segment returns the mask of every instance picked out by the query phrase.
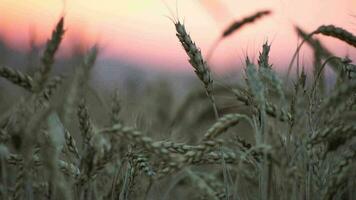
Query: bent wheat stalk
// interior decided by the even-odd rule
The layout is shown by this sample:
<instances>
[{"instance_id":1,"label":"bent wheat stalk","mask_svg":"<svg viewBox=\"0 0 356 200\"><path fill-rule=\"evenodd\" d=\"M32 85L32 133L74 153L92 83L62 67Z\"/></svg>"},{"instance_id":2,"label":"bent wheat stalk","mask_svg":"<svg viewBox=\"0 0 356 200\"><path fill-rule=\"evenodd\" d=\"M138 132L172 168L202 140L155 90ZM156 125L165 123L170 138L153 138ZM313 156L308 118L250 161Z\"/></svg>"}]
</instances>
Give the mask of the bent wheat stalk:
<instances>
[{"instance_id":1,"label":"bent wheat stalk","mask_svg":"<svg viewBox=\"0 0 356 200\"><path fill-rule=\"evenodd\" d=\"M320 34L338 39L356 48L356 36L344 29L333 25L322 25L315 30L306 37L303 40L299 45L293 56L289 65L286 78L288 79L291 68L303 44L313 36L313 35Z\"/></svg>"}]
</instances>

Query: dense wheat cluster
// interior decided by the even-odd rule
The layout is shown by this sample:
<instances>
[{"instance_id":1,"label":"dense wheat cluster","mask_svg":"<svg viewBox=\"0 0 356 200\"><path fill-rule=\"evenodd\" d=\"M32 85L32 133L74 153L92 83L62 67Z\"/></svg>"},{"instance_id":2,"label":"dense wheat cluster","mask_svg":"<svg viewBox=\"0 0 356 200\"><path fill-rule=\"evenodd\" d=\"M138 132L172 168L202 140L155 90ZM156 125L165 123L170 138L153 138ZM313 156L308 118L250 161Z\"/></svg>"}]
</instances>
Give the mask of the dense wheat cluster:
<instances>
[{"instance_id":1,"label":"dense wheat cluster","mask_svg":"<svg viewBox=\"0 0 356 200\"><path fill-rule=\"evenodd\" d=\"M350 59L338 57L329 52L313 35L330 36L354 46L356 37L346 30L331 25L321 26L309 34L297 27L297 33L314 51L314 74L306 74L303 68L291 64L297 73L285 80L278 75L269 60L269 53L272 46L267 42L262 45L257 61L246 58L242 72L244 80L231 84L215 78L198 46L187 32L183 23L177 20L172 28L176 28L177 48L180 42L202 86L186 88L187 95L180 101L169 81L149 86L150 93L132 94L129 88L125 92L112 87L111 99L104 97L99 101L93 100L93 89L89 82L100 48L93 45L79 65L66 74L52 73L55 54L65 34L65 20L61 18L48 41L36 72L28 74L7 66L0 66L0 76L23 90L17 101L7 110L0 113L0 199L113 199L117 200L134 199L227 199L235 200L266 199L304 199L309 200L356 199L356 126L355 122L356 96L355 66ZM262 11L234 23L222 33L223 37L238 31L241 27L271 13ZM329 66L333 69L336 82L331 86L325 85L324 69ZM106 107L105 114L96 114L95 110Z\"/></svg>"}]
</instances>

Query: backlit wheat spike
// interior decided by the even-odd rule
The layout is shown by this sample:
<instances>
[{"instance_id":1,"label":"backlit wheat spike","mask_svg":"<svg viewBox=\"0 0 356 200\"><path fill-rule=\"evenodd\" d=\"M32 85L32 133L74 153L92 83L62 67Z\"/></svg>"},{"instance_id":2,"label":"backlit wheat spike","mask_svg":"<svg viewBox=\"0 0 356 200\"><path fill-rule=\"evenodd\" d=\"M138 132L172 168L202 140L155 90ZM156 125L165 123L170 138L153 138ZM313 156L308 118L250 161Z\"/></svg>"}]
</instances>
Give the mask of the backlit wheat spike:
<instances>
[{"instance_id":1,"label":"backlit wheat spike","mask_svg":"<svg viewBox=\"0 0 356 200\"><path fill-rule=\"evenodd\" d=\"M310 37L310 34L300 28L301 27L296 26L295 29L298 35L299 36L309 44L314 50L318 50L322 52L324 58L332 57L333 56L331 52L326 49L319 40L314 38Z\"/></svg>"},{"instance_id":2,"label":"backlit wheat spike","mask_svg":"<svg viewBox=\"0 0 356 200\"><path fill-rule=\"evenodd\" d=\"M324 55L324 57L330 57L332 56L331 52L328 51L321 43L318 39L316 39L309 37L309 34L300 27L296 26L295 25L295 30L300 37L304 40L314 49L318 49L322 51Z\"/></svg>"},{"instance_id":3,"label":"backlit wheat spike","mask_svg":"<svg viewBox=\"0 0 356 200\"><path fill-rule=\"evenodd\" d=\"M336 38L356 48L356 36L344 29L333 25L323 25L319 27L314 31L305 37L303 41L298 45L297 49L294 54L288 67L287 76L288 79L289 75L289 74L293 64L303 44L310 38L314 35L319 34Z\"/></svg>"},{"instance_id":4,"label":"backlit wheat spike","mask_svg":"<svg viewBox=\"0 0 356 200\"><path fill-rule=\"evenodd\" d=\"M344 29L333 25L325 25L321 26L311 34L321 34L327 36L333 37L345 42L352 46L356 48L356 36Z\"/></svg>"},{"instance_id":5,"label":"backlit wheat spike","mask_svg":"<svg viewBox=\"0 0 356 200\"><path fill-rule=\"evenodd\" d=\"M230 26L223 31L222 37L226 37L230 35L238 30L243 27L243 26L253 22L260 18L261 18L268 15L272 13L272 12L268 10L263 10L265 11L260 11L250 16L246 17L241 20L233 22Z\"/></svg>"},{"instance_id":6,"label":"backlit wheat spike","mask_svg":"<svg viewBox=\"0 0 356 200\"><path fill-rule=\"evenodd\" d=\"M262 52L260 52L258 62L259 67L264 68L271 68L271 65L269 63L269 56L270 48L271 46L267 43L269 42L267 42L263 44Z\"/></svg>"},{"instance_id":7,"label":"backlit wheat spike","mask_svg":"<svg viewBox=\"0 0 356 200\"><path fill-rule=\"evenodd\" d=\"M327 48L323 46L321 42L317 39L315 39L311 37L308 36L310 35L300 28L301 27L296 26L295 28L298 35L299 36L304 40L316 51L320 52L321 56L324 58L328 58L334 56ZM339 71L339 64L336 60L332 60L328 63L330 63L333 70L335 71Z\"/></svg>"},{"instance_id":8,"label":"backlit wheat spike","mask_svg":"<svg viewBox=\"0 0 356 200\"><path fill-rule=\"evenodd\" d=\"M214 52L214 51L222 40L227 37L238 31L243 27L246 25L250 24L263 17L271 14L272 12L268 10L262 10L264 11L259 11L250 16L242 18L243 19L232 22L226 29L225 28L221 35L213 44L210 48L208 52L206 57L208 61L210 59Z\"/></svg>"},{"instance_id":9,"label":"backlit wheat spike","mask_svg":"<svg viewBox=\"0 0 356 200\"><path fill-rule=\"evenodd\" d=\"M175 23L175 26L177 34L176 35L181 43L189 58L189 61L192 66L195 70L194 70L196 74L202 82L204 84L206 92L213 106L214 112L216 119L218 118L218 112L216 106L215 99L213 95L213 79L212 79L210 70L207 65L206 61L204 61L203 57L200 50L192 40L190 36L186 31L185 26L178 21L178 22Z\"/></svg>"},{"instance_id":10,"label":"backlit wheat spike","mask_svg":"<svg viewBox=\"0 0 356 200\"><path fill-rule=\"evenodd\" d=\"M42 65L39 70L38 79L38 85L41 87L47 80L52 69L52 66L54 62L54 58L55 54L57 51L61 42L65 31L64 30L64 19L65 18L61 17L52 33L52 37L47 42L46 47L41 59L42 63Z\"/></svg>"},{"instance_id":11,"label":"backlit wheat spike","mask_svg":"<svg viewBox=\"0 0 356 200\"><path fill-rule=\"evenodd\" d=\"M31 76L23 74L23 73L17 70L11 68L5 67L0 67L0 76L17 85L29 91L32 91L33 89L33 81Z\"/></svg>"},{"instance_id":12,"label":"backlit wheat spike","mask_svg":"<svg viewBox=\"0 0 356 200\"><path fill-rule=\"evenodd\" d=\"M185 26L178 21L175 25L177 33L177 36L182 45L190 59L189 60L190 63L195 70L196 75L198 76L200 80L204 83L207 93L211 94L213 90L213 79L211 78L211 74L209 69L207 66L206 62L204 61L200 50L192 40L190 36L186 31Z\"/></svg>"}]
</instances>

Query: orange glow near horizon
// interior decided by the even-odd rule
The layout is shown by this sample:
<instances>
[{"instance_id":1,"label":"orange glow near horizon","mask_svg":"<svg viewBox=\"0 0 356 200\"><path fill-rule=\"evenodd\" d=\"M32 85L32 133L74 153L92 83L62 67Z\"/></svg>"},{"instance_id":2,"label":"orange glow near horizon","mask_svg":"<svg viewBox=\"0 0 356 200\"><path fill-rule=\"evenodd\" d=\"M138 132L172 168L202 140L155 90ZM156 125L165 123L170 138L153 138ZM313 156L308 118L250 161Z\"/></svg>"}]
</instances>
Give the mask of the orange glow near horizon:
<instances>
[{"instance_id":1,"label":"orange glow near horizon","mask_svg":"<svg viewBox=\"0 0 356 200\"><path fill-rule=\"evenodd\" d=\"M151 66L173 70L190 70L186 55L175 36L174 24L167 18L173 15L161 0L108 0L104 1L90 0L77 0L73 1L57 0L46 1L38 0L2 0L0 7L0 36L5 39L8 45L19 50L27 50L31 31L35 33L38 44L46 41L60 16L65 15L66 37L60 51L64 55L68 54L72 42L82 42L88 47L98 42L103 48L102 58L112 58L123 59L141 66L147 63ZM277 68L284 70L296 47L298 39L293 30L293 25L297 25L310 32L322 24L333 24L344 28L356 34L356 1L352 0L325 1L315 0L272 0L268 1L254 0L247 1L241 0L201 0L197 1L185 0L166 0L169 7L176 14L176 4L179 18L184 20L185 26L198 46L206 53L225 27L233 20L241 18L263 9L271 9L273 14L247 27L225 40L219 45L210 61L213 69L219 71L238 66L246 54L256 58L263 43L267 40L272 42L271 60ZM337 40L323 37L319 37L330 50L339 56L350 55L351 58L356 59L356 50L349 46ZM307 51L303 51L302 55L304 63L310 63L312 58Z\"/></svg>"}]
</instances>

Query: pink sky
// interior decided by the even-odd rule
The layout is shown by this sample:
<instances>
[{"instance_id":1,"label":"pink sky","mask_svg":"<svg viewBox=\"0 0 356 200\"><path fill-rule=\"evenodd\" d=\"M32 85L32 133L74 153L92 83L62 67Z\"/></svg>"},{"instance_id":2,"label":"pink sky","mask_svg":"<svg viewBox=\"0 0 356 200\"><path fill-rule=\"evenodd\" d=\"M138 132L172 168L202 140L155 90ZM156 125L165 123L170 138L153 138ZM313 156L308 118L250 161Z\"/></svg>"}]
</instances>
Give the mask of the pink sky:
<instances>
[{"instance_id":1,"label":"pink sky","mask_svg":"<svg viewBox=\"0 0 356 200\"><path fill-rule=\"evenodd\" d=\"M0 35L6 38L7 43L11 46L18 49L27 49L31 29L36 32L38 42L44 42L50 35L53 27L61 15L65 16L66 37L62 46L62 55L65 55L71 42L81 40L88 46L98 41L104 48L101 58L123 58L130 62L141 65L145 63L170 70L191 70L185 54L176 37L173 24L166 16L173 17L162 0L66 0L1 0L0 7ZM223 41L216 50L211 62L211 67L217 71L240 65L247 51L250 57L257 57L262 45L267 39L272 42L271 59L275 66L284 70L296 47L298 39L293 30L293 24L297 24L306 30L311 31L323 24L335 24L356 34L356 0L211 0L177 0L165 0L175 14L177 8L180 19L184 19L185 27L205 55L209 48L225 27L234 19L239 19L259 10L271 9L273 14L244 29ZM337 40L323 37L319 37L329 49L337 55L342 56L348 54L356 60L356 50ZM304 50L302 54L304 63L310 63L312 57Z\"/></svg>"}]
</instances>

